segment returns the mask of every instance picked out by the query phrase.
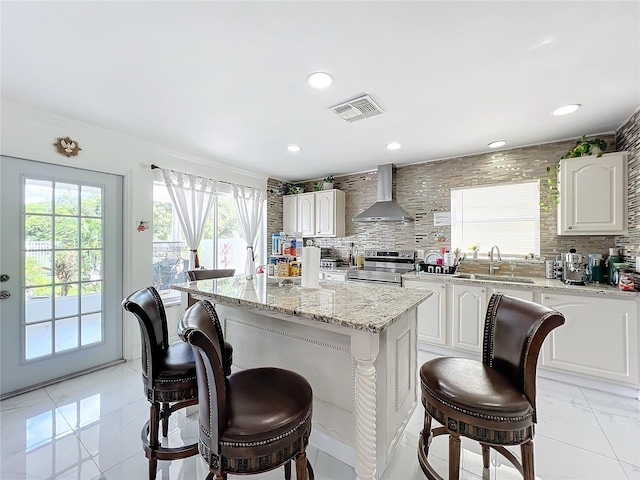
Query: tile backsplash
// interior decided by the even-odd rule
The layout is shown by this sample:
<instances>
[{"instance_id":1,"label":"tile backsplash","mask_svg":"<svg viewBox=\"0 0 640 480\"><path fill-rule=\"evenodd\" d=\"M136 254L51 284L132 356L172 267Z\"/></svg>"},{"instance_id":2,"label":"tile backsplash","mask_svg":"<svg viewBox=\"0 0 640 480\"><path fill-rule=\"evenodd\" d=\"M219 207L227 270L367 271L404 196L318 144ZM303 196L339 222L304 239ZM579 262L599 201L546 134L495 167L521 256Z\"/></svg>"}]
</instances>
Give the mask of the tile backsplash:
<instances>
[{"instance_id":1,"label":"tile backsplash","mask_svg":"<svg viewBox=\"0 0 640 480\"><path fill-rule=\"evenodd\" d=\"M347 260L352 242L361 250L368 248L421 249L427 251L450 245L437 241L438 232L450 237L449 227L433 227L433 213L450 211L450 189L547 178L547 166L555 167L563 154L575 145L575 139L533 146L397 167L394 176L395 199L416 221L406 224L396 222L358 223L350 220L377 201L377 170L335 177L335 187L346 192L346 236L341 238L314 239L319 246L331 248L334 256ZM549 258L575 247L579 253L608 253L609 247L617 246L629 257L640 254L640 191L640 111L637 111L615 134L597 135L608 143L607 152L625 150L629 152L629 235L624 237L606 236L556 236L557 209L541 210L541 229L540 234L541 256ZM281 180L268 179L268 236L282 228L282 197L277 193ZM305 191L313 191L312 181L305 184Z\"/></svg>"}]
</instances>

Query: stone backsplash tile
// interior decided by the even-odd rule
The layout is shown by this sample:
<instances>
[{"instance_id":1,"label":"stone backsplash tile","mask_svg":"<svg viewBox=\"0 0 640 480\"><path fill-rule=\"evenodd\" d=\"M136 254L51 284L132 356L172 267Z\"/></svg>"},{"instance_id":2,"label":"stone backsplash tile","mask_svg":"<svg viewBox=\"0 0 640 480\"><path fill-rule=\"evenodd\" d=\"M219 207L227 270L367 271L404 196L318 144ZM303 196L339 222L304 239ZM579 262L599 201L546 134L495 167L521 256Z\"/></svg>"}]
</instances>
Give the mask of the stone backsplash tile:
<instances>
[{"instance_id":1,"label":"stone backsplash tile","mask_svg":"<svg viewBox=\"0 0 640 480\"><path fill-rule=\"evenodd\" d=\"M616 141L619 151L628 151L628 176L629 180L628 193L628 204L629 224L628 235L623 237L621 236L616 238L616 245L621 251L626 261L632 261L636 256L640 256L640 107L630 118L616 133Z\"/></svg>"},{"instance_id":2,"label":"stone backsplash tile","mask_svg":"<svg viewBox=\"0 0 640 480\"><path fill-rule=\"evenodd\" d=\"M437 250L442 246L449 246L449 242L439 242L437 236L450 237L450 227L433 227L433 213L450 211L450 189L454 188L515 182L547 178L546 167L555 167L563 154L575 145L575 139L533 146L397 167L394 176L395 199L416 221L405 224L397 222L358 223L350 220L377 201L377 170L335 177L335 187L345 192L346 206L346 237L331 239L314 238L316 245L332 249L332 255L347 261L352 243L361 251L368 249L410 249ZM607 254L610 247L618 246L626 257L640 254L640 114L636 112L615 134L597 135L608 143L607 152L629 150L629 235L624 237L606 236L560 236L556 235L557 209L541 210L541 256L550 258L574 248L581 253L598 253ZM282 225L282 197L276 193L281 182L270 178L267 187L273 191L268 196L268 234L279 231ZM535 269L536 276L544 275L544 264L541 268ZM305 191L313 191L313 182L307 182ZM523 274L522 266L518 264L516 274Z\"/></svg>"}]
</instances>

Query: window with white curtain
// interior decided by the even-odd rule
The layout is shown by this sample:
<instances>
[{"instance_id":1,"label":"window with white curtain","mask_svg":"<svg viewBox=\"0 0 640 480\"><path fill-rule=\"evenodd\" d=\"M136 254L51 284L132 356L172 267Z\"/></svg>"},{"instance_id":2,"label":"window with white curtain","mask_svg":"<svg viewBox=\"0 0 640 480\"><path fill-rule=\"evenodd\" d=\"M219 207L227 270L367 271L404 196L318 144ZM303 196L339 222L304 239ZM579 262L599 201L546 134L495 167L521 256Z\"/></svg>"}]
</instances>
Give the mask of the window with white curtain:
<instances>
[{"instance_id":1,"label":"window with white curtain","mask_svg":"<svg viewBox=\"0 0 640 480\"><path fill-rule=\"evenodd\" d=\"M153 250L153 283L165 302L180 301L180 292L170 289L170 284L186 282L186 272L188 268L189 250L164 182L157 180L154 185ZM201 266L208 269L217 268L235 268L237 273L243 273L245 268L246 252L246 243L242 236L234 201L230 185L220 184L218 190L217 199L211 211L198 252Z\"/></svg>"},{"instance_id":2,"label":"window with white curtain","mask_svg":"<svg viewBox=\"0 0 640 480\"><path fill-rule=\"evenodd\" d=\"M531 253L540 255L540 233L539 180L516 183L455 189L451 189L451 240L453 249L458 248L463 252L469 252L471 245L477 245L481 256L486 254L494 244L500 248L502 256L523 256Z\"/></svg>"}]
</instances>

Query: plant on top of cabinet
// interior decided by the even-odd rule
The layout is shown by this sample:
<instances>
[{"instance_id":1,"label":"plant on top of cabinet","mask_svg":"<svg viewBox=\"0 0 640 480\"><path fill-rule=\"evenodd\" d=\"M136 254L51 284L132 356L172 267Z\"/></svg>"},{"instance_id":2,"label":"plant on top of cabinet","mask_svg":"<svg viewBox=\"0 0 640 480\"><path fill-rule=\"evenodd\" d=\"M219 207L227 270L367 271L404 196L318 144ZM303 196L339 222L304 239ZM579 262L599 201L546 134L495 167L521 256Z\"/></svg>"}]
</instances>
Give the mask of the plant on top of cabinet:
<instances>
[{"instance_id":1,"label":"plant on top of cabinet","mask_svg":"<svg viewBox=\"0 0 640 480\"><path fill-rule=\"evenodd\" d=\"M293 195L305 192L304 191L304 186L299 184L283 183L279 185L277 193L281 195Z\"/></svg>"},{"instance_id":2,"label":"plant on top of cabinet","mask_svg":"<svg viewBox=\"0 0 640 480\"><path fill-rule=\"evenodd\" d=\"M574 158L597 153L596 157L601 157L607 147L607 143L601 139L595 139L587 140L586 136L584 135L576 141L576 145L562 156L561 159ZM549 171L549 166L546 170Z\"/></svg>"},{"instance_id":3,"label":"plant on top of cabinet","mask_svg":"<svg viewBox=\"0 0 640 480\"><path fill-rule=\"evenodd\" d=\"M333 189L334 183L334 174L330 174L324 178L323 183L323 190L328 190Z\"/></svg>"}]
</instances>

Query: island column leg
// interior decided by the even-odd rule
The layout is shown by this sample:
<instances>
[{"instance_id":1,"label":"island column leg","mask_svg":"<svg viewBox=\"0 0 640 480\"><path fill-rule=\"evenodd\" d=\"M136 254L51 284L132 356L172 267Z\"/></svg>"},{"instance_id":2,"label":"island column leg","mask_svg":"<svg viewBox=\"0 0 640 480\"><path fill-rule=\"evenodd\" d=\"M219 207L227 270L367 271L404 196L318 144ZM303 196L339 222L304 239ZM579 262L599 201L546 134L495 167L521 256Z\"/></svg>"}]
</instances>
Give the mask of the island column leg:
<instances>
[{"instance_id":1,"label":"island column leg","mask_svg":"<svg viewBox=\"0 0 640 480\"><path fill-rule=\"evenodd\" d=\"M351 352L356 362L355 379L355 419L356 425L355 452L356 458L355 467L357 480L377 480L376 463L376 417L377 413L376 404L376 371L374 363L379 351L379 335L364 331L356 330L351 337Z\"/></svg>"}]
</instances>

